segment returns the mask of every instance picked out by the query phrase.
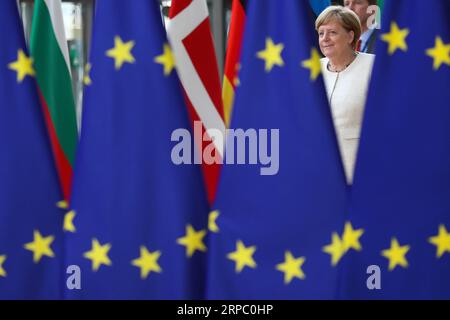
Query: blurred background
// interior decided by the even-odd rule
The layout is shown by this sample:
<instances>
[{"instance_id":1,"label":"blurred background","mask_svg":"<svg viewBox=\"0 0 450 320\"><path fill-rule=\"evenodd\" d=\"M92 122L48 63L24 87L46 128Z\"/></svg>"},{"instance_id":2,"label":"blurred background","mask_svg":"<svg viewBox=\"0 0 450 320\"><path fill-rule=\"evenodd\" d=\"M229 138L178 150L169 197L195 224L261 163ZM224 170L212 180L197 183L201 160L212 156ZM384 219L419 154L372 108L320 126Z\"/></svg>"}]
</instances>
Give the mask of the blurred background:
<instances>
[{"instance_id":1,"label":"blurred background","mask_svg":"<svg viewBox=\"0 0 450 320\"><path fill-rule=\"evenodd\" d=\"M87 62L92 29L92 24L94 16L95 0L63 0L63 11L66 37L68 41L72 71L74 96L76 100L77 114L81 115L83 92L83 80ZM211 24L215 45L220 74L222 75L226 51L227 35L231 18L231 14L232 0L207 0L209 9ZM27 41L29 40L32 23L34 0L19 0L22 17ZM169 11L171 6L172 0L158 0L160 3L162 20L167 27ZM343 0L333 2L333 3L342 4Z\"/></svg>"}]
</instances>

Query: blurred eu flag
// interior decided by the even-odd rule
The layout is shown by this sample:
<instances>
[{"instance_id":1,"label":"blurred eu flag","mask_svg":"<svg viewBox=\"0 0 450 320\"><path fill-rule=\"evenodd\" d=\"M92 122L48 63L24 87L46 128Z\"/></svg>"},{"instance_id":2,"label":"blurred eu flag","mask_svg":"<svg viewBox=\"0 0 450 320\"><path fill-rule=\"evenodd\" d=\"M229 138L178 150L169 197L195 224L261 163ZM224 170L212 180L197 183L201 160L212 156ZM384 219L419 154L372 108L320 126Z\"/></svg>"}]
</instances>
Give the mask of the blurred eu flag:
<instances>
[{"instance_id":1,"label":"blurred eu flag","mask_svg":"<svg viewBox=\"0 0 450 320\"><path fill-rule=\"evenodd\" d=\"M73 232L67 239L67 264L80 265L82 272L82 290L67 291L69 298L89 298L112 299L125 298L148 299L179 299L202 298L204 289L203 279L206 244L207 202L198 166L176 166L171 159L171 133L178 128L188 129L190 125L179 84L174 71L174 61L163 30L158 2L153 0L111 0L97 2L91 58L92 72L90 76L91 84L86 89L82 131L72 202L73 214L69 229Z\"/></svg>"},{"instance_id":2,"label":"blurred eu flag","mask_svg":"<svg viewBox=\"0 0 450 320\"><path fill-rule=\"evenodd\" d=\"M231 128L254 129L279 129L279 173L271 176L261 176L259 165L228 165L224 167L216 205L216 233L210 237L207 297L217 299L291 299L309 298L330 299L337 297L337 266L344 254L342 243L348 192L321 75L317 36L314 29L315 16L307 1L281 1L260 0L249 2L248 14L242 60L241 85L238 89ZM226 151L228 157L231 151L229 139ZM276 147L273 143L271 148L273 156Z\"/></svg>"},{"instance_id":3,"label":"blurred eu flag","mask_svg":"<svg viewBox=\"0 0 450 320\"><path fill-rule=\"evenodd\" d=\"M0 32L0 42L2 46L0 53L0 93L2 100L0 107L0 289L0 299L57 299L62 297L62 261L63 255L61 249L63 241L62 220L64 212L55 205L62 197L59 187L44 121L35 87L33 63L27 52L24 39L24 34L17 7L16 1L2 1L0 5L0 18L2 25Z\"/></svg>"},{"instance_id":4,"label":"blurred eu flag","mask_svg":"<svg viewBox=\"0 0 450 320\"><path fill-rule=\"evenodd\" d=\"M362 251L349 257L343 266L342 294L346 298L385 298L389 299L426 298L450 298L450 102L450 2L446 0L428 1L386 1L384 23L378 45L377 57L362 132L360 151L357 162L352 198L353 205L351 216L364 231L361 241ZM367 281L373 270L367 275L366 270L371 264L381 267L381 283L373 277ZM379 283L382 290L368 290L367 283L371 287Z\"/></svg>"}]
</instances>

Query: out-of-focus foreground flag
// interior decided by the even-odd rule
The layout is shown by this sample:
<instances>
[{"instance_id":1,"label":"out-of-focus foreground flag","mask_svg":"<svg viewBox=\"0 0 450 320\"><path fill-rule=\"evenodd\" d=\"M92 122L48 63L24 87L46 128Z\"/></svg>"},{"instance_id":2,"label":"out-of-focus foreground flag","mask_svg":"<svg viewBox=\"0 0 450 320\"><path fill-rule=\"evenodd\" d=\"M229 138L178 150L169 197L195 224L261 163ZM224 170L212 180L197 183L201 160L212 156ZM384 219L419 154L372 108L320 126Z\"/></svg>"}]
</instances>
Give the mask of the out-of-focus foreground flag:
<instances>
[{"instance_id":1,"label":"out-of-focus foreground flag","mask_svg":"<svg viewBox=\"0 0 450 320\"><path fill-rule=\"evenodd\" d=\"M167 31L175 59L177 71L184 90L186 102L192 122L201 121L200 128L204 134L209 129L219 130L224 136L225 126L220 81L217 62L210 25L208 9L206 0L173 0L170 12L170 20ZM202 161L203 174L209 203L212 204L215 198L221 165L217 163L209 163ZM204 151L210 155L209 148L213 147L213 155L219 159L223 157L223 139L217 139L213 141L205 141L196 138L197 152L203 155Z\"/></svg>"},{"instance_id":2,"label":"out-of-focus foreground flag","mask_svg":"<svg viewBox=\"0 0 450 320\"><path fill-rule=\"evenodd\" d=\"M239 84L239 79L238 75L240 66L240 57L246 17L246 0L233 0L232 7L231 19L228 36L228 41L226 55L226 61L224 71L223 87L222 92L224 108L224 114L227 127L230 123L235 94L236 89Z\"/></svg>"},{"instance_id":3,"label":"out-of-focus foreground flag","mask_svg":"<svg viewBox=\"0 0 450 320\"><path fill-rule=\"evenodd\" d=\"M2 99L0 106L0 289L0 299L61 299L61 280L63 275L62 264L62 252L63 234L62 230L63 212L55 205L62 198L45 124L36 90L35 71L25 45L23 28L20 20L16 1L9 0L0 2L0 18L2 25L0 32L0 42L2 46L0 53L0 91Z\"/></svg>"},{"instance_id":4,"label":"out-of-focus foreground flag","mask_svg":"<svg viewBox=\"0 0 450 320\"><path fill-rule=\"evenodd\" d=\"M250 135L259 137L257 149L263 154L268 144L268 153L272 158L272 175L261 176L260 166L247 164L224 166L216 204L215 233L210 236L207 297L215 299L264 299L335 298L338 291L338 276L336 267L345 253L353 248L347 240L357 232L350 222L345 224L347 188L321 74L320 61L314 24L315 15L306 1L281 1L260 0L249 2L242 57L241 84L237 91L236 101L230 128L248 130L247 145ZM226 160L232 151L236 155L239 150L237 140L232 148L228 138L226 149ZM267 137L259 129L280 129L267 132ZM343 242L350 245L344 251ZM265 137L269 141L264 148Z\"/></svg>"},{"instance_id":5,"label":"out-of-focus foreground flag","mask_svg":"<svg viewBox=\"0 0 450 320\"><path fill-rule=\"evenodd\" d=\"M69 298L90 298L187 299L203 297L208 206L199 166L189 165L176 166L172 161L172 133L177 129L189 130L191 126L174 67L173 57L162 25L158 2L151 0L110 0L97 2L91 60L92 70L92 83L86 90L83 124L72 199L73 215L67 225L72 233L67 238L67 263L81 266L83 272L82 291L68 291Z\"/></svg>"},{"instance_id":6,"label":"out-of-focus foreground flag","mask_svg":"<svg viewBox=\"0 0 450 320\"><path fill-rule=\"evenodd\" d=\"M428 1L386 1L382 29L377 47L377 57L364 121L352 195L353 206L351 217L364 232L361 239L362 251L350 256L343 266L342 292L345 298L450 298L450 107L450 2L446 0ZM367 268L372 265L379 266L381 274L376 274L375 267L367 274ZM375 289L380 284L381 290Z\"/></svg>"}]
</instances>

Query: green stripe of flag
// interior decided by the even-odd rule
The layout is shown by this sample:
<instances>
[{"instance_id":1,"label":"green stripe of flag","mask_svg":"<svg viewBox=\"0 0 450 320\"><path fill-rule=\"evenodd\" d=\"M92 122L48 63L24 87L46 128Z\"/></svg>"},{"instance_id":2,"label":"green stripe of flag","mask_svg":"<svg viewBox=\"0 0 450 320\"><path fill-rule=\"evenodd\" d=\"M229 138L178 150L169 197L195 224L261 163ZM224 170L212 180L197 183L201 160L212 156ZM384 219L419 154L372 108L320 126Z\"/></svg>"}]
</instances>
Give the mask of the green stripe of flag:
<instances>
[{"instance_id":1,"label":"green stripe of flag","mask_svg":"<svg viewBox=\"0 0 450 320\"><path fill-rule=\"evenodd\" d=\"M60 144L67 159L72 166L73 164L78 137L76 119L75 102L72 89L71 75L56 36L57 32L53 29L52 19L51 14L59 14L56 12L51 12L47 6L46 1L42 0L36 0L32 26L31 38L30 45L31 53L34 59L34 64L38 85L48 106L51 118ZM63 29L64 25L58 25L54 27ZM57 0L60 9L60 0ZM66 41L63 45L68 46ZM54 0L47 0L49 2Z\"/></svg>"}]
</instances>

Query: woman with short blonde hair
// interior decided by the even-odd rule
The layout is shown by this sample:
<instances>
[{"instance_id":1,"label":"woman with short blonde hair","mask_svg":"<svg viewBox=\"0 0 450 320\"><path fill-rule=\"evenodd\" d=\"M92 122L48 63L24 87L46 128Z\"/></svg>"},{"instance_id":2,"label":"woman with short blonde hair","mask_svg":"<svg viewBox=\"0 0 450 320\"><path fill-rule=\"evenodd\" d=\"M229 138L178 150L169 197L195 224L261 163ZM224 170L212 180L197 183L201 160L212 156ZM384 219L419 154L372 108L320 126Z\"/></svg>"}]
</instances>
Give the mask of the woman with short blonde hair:
<instances>
[{"instance_id":1,"label":"woman with short blonde hair","mask_svg":"<svg viewBox=\"0 0 450 320\"><path fill-rule=\"evenodd\" d=\"M319 37L319 46L325 58L321 59L322 71L332 115L346 178L349 185L353 183L353 174L359 142L362 121L370 77L374 60L374 55L359 53L355 50L362 30L358 16L352 11L346 8L338 6L331 6L324 10L316 20L316 27Z\"/></svg>"},{"instance_id":2,"label":"woman with short blonde hair","mask_svg":"<svg viewBox=\"0 0 450 320\"><path fill-rule=\"evenodd\" d=\"M360 21L358 16L352 11L343 7L337 6L330 6L321 13L318 17L316 21L316 31L321 26L328 23L333 20L339 21L343 28L347 30L348 32L353 31L354 33L354 41L351 43L354 50L361 35L362 30Z\"/></svg>"}]
</instances>

